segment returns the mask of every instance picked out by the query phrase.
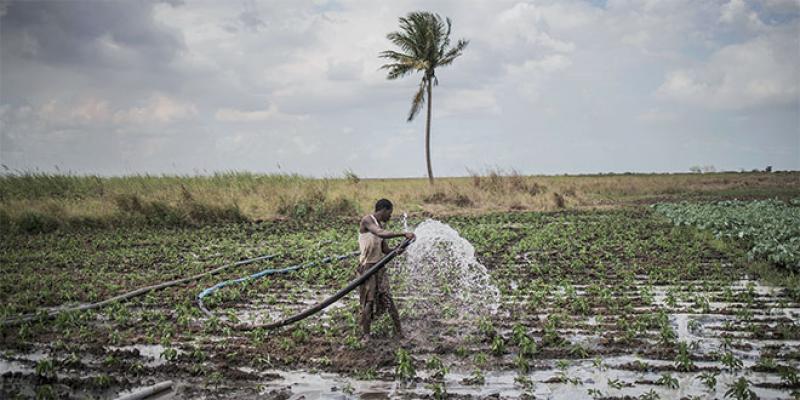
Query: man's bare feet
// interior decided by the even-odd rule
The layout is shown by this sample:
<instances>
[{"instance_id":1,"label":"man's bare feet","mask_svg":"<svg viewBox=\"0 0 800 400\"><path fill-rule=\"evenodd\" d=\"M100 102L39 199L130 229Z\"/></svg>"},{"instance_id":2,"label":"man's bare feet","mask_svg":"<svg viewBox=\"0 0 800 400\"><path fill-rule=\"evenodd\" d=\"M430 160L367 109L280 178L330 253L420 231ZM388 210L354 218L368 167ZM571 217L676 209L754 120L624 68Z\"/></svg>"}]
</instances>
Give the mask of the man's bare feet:
<instances>
[{"instance_id":1,"label":"man's bare feet","mask_svg":"<svg viewBox=\"0 0 800 400\"><path fill-rule=\"evenodd\" d=\"M364 334L366 335L362 335L360 339L360 343L361 345L365 345L370 342L371 338L372 337L368 334Z\"/></svg>"}]
</instances>

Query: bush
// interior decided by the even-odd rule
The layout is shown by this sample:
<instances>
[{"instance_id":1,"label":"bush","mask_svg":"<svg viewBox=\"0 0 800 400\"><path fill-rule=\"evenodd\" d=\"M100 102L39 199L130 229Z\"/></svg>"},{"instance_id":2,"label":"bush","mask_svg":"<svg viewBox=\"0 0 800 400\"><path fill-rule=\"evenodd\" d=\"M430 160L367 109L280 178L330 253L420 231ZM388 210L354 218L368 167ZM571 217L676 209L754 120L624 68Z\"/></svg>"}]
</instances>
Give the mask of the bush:
<instances>
[{"instance_id":1,"label":"bush","mask_svg":"<svg viewBox=\"0 0 800 400\"><path fill-rule=\"evenodd\" d=\"M448 204L460 207L469 207L473 205L473 201L465 194L455 191L451 194L441 190L437 190L432 193L423 196L422 199L425 203L438 204Z\"/></svg>"},{"instance_id":2,"label":"bush","mask_svg":"<svg viewBox=\"0 0 800 400\"><path fill-rule=\"evenodd\" d=\"M564 197L560 194L556 192L552 192L552 202L555 207L559 209L563 209L565 206L565 201Z\"/></svg>"},{"instance_id":3,"label":"bush","mask_svg":"<svg viewBox=\"0 0 800 400\"><path fill-rule=\"evenodd\" d=\"M484 177L475 172L468 170L472 180L473 186L490 193L501 194L505 194L517 192L522 193L526 193L535 196L545 191L547 189L536 182L528 182L528 179L517 171L512 169L510 173L506 174L506 172L500 169L489 169Z\"/></svg>"},{"instance_id":4,"label":"bush","mask_svg":"<svg viewBox=\"0 0 800 400\"><path fill-rule=\"evenodd\" d=\"M60 225L59 220L51 216L34 211L24 211L17 221L16 225L19 231L26 233L47 233L56 230Z\"/></svg>"},{"instance_id":5,"label":"bush","mask_svg":"<svg viewBox=\"0 0 800 400\"><path fill-rule=\"evenodd\" d=\"M329 199L327 193L327 188L323 185L308 190L300 196L280 196L278 202L277 213L283 216L295 219L302 219L312 217L349 216L358 214L359 208L356 202L352 199L345 197L340 197L333 199Z\"/></svg>"},{"instance_id":6,"label":"bush","mask_svg":"<svg viewBox=\"0 0 800 400\"><path fill-rule=\"evenodd\" d=\"M171 226L200 225L204 223L223 222L241 222L247 220L237 205L229 206L217 206L202 203L194 199L184 186L182 200L177 207L160 201L145 201L135 194L126 194L117 196L114 201L121 213L120 217L137 220L152 225Z\"/></svg>"}]
</instances>

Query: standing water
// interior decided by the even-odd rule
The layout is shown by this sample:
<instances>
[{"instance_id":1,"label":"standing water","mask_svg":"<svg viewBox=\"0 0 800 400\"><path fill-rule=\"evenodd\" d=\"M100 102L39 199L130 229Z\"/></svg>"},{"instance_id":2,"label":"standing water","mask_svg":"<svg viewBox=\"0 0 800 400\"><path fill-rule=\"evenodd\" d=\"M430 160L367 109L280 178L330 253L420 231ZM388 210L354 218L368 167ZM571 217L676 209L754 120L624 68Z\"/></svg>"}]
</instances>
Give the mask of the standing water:
<instances>
[{"instance_id":1,"label":"standing water","mask_svg":"<svg viewBox=\"0 0 800 400\"><path fill-rule=\"evenodd\" d=\"M399 263L399 278L404 284L407 293L412 302L411 306L416 309L429 309L425 311L445 313L444 317L475 317L496 312L499 302L499 291L491 282L486 268L476 260L474 247L455 230L448 225L428 218L414 229L416 240L406 250L404 260ZM407 229L406 217L404 214L404 225Z\"/></svg>"}]
</instances>

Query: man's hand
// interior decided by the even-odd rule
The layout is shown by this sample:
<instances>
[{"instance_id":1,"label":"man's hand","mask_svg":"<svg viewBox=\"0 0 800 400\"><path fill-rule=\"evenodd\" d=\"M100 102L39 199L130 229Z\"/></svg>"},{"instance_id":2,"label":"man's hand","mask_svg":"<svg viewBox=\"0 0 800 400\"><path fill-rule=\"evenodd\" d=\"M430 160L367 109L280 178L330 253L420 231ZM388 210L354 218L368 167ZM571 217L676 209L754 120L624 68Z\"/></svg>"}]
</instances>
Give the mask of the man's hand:
<instances>
[{"instance_id":1,"label":"man's hand","mask_svg":"<svg viewBox=\"0 0 800 400\"><path fill-rule=\"evenodd\" d=\"M415 234L410 232L403 233L406 240L412 240L416 238ZM397 253L398 255L402 254L405 250L405 248L400 248L401 244L398 244L397 248L396 246Z\"/></svg>"}]
</instances>

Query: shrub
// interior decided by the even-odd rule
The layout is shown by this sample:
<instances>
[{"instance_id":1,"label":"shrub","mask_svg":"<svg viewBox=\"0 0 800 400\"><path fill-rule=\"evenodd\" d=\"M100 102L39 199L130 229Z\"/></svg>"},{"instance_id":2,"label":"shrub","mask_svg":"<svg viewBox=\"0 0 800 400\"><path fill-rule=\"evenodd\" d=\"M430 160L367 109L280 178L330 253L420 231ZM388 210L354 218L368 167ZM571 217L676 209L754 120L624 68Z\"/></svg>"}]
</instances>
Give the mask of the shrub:
<instances>
[{"instance_id":1,"label":"shrub","mask_svg":"<svg viewBox=\"0 0 800 400\"><path fill-rule=\"evenodd\" d=\"M437 190L432 193L423 196L422 199L424 203L439 204L448 204L460 207L469 207L473 205L472 199L468 196L455 190L450 193L441 190Z\"/></svg>"},{"instance_id":2,"label":"shrub","mask_svg":"<svg viewBox=\"0 0 800 400\"><path fill-rule=\"evenodd\" d=\"M556 192L553 192L551 197L553 205L557 208L562 210L565 206L565 201L564 197L560 194Z\"/></svg>"},{"instance_id":3,"label":"shrub","mask_svg":"<svg viewBox=\"0 0 800 400\"><path fill-rule=\"evenodd\" d=\"M247 219L236 204L229 206L219 206L207 204L197 201L182 185L182 200L176 207L161 201L149 201L141 199L137 194L125 194L115 197L115 201L120 213L119 218L136 220L150 225L169 226L200 225L204 223L219 222L241 222Z\"/></svg>"},{"instance_id":4,"label":"shrub","mask_svg":"<svg viewBox=\"0 0 800 400\"><path fill-rule=\"evenodd\" d=\"M60 224L59 220L54 217L34 211L26 211L21 214L16 225L21 232L28 233L44 233L51 232L57 229Z\"/></svg>"},{"instance_id":5,"label":"shrub","mask_svg":"<svg viewBox=\"0 0 800 400\"><path fill-rule=\"evenodd\" d=\"M283 216L298 219L313 217L348 216L358 214L359 210L358 204L351 198L343 197L339 197L332 199L328 197L326 188L323 186L309 189L299 196L280 196L278 202L277 213Z\"/></svg>"}]
</instances>

